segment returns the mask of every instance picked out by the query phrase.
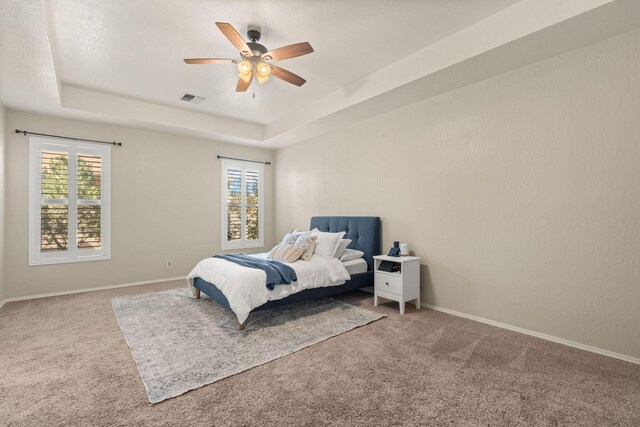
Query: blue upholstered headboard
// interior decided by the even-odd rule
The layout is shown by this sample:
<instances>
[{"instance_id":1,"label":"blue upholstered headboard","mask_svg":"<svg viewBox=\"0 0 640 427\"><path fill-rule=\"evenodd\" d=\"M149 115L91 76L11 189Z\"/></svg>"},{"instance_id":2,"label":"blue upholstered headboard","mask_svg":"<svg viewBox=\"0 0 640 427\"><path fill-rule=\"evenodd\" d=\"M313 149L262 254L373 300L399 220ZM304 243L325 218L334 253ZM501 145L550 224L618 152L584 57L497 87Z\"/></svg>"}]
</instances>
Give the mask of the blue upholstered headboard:
<instances>
[{"instance_id":1,"label":"blue upholstered headboard","mask_svg":"<svg viewBox=\"0 0 640 427\"><path fill-rule=\"evenodd\" d=\"M311 218L310 225L310 229L318 228L320 231L331 232L335 232L346 231L345 238L353 240L347 248L359 250L364 252L364 258L367 262L369 271L373 271L373 256L381 254L381 222L379 217L359 216L317 216Z\"/></svg>"}]
</instances>

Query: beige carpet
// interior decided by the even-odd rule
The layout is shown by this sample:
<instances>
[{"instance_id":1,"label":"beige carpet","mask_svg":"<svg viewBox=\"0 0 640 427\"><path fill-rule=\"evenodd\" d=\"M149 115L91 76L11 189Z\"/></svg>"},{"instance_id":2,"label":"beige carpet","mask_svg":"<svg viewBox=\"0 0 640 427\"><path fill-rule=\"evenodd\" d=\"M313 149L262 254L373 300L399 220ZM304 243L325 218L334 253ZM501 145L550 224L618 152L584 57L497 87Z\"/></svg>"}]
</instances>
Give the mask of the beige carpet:
<instances>
[{"instance_id":1,"label":"beige carpet","mask_svg":"<svg viewBox=\"0 0 640 427\"><path fill-rule=\"evenodd\" d=\"M110 299L114 297L176 288L175 282L5 304L0 313L0 425L15 425L387 425L640 425L640 366L638 366L426 309L417 311L407 303L407 315L399 316L396 302L373 308L371 294L356 292L340 299L385 314L389 317L157 405L150 405L130 352L113 315Z\"/></svg>"}]
</instances>

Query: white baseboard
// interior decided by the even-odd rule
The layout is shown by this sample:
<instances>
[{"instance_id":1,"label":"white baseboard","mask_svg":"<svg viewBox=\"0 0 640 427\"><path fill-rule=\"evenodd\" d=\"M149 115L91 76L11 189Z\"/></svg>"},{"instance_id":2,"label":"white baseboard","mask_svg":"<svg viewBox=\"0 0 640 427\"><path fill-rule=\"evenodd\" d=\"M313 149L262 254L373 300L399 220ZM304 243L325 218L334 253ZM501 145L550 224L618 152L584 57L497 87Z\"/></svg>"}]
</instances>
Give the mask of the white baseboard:
<instances>
[{"instance_id":1,"label":"white baseboard","mask_svg":"<svg viewBox=\"0 0 640 427\"><path fill-rule=\"evenodd\" d=\"M63 291L41 294L25 296L21 297L7 298L0 303L0 307L6 303L10 302L27 300L58 296L95 291L119 288L142 285L158 283L176 280L185 280L185 286L186 284L186 276L178 276L180 277L167 278L121 284L89 288L67 291Z\"/></svg>"},{"instance_id":2,"label":"white baseboard","mask_svg":"<svg viewBox=\"0 0 640 427\"><path fill-rule=\"evenodd\" d=\"M505 329L521 333L543 339L572 347L621 360L636 364L640 364L640 358L630 356L591 346L538 332L499 322L467 314L421 302L421 306L429 308L438 311L476 321Z\"/></svg>"}]
</instances>

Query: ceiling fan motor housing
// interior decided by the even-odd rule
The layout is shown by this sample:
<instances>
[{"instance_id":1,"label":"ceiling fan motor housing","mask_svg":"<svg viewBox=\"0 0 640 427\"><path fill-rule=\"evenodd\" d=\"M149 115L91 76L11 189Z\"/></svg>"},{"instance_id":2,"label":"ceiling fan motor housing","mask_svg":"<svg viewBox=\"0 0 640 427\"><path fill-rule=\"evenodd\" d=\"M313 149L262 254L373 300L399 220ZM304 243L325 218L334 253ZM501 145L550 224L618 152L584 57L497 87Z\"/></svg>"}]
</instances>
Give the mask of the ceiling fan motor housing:
<instances>
[{"instance_id":1,"label":"ceiling fan motor housing","mask_svg":"<svg viewBox=\"0 0 640 427\"><path fill-rule=\"evenodd\" d=\"M254 27L252 28L250 27L247 32L248 39L252 41L247 43L248 47L250 48L253 53L259 57L266 53L268 50L261 44L257 43L261 37L261 33L259 28Z\"/></svg>"},{"instance_id":2,"label":"ceiling fan motor housing","mask_svg":"<svg viewBox=\"0 0 640 427\"><path fill-rule=\"evenodd\" d=\"M255 42L248 42L247 44L248 46L254 54L259 53L259 57L260 56L264 54L268 51L267 48L260 44Z\"/></svg>"}]
</instances>

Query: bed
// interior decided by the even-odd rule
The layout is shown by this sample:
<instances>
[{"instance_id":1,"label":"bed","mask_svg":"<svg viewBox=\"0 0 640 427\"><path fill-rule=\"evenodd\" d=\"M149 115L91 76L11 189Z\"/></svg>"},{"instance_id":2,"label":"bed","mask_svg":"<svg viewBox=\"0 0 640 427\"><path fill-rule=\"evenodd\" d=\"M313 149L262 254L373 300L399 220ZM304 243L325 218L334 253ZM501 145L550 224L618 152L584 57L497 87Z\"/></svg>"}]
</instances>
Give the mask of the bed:
<instances>
[{"instance_id":1,"label":"bed","mask_svg":"<svg viewBox=\"0 0 640 427\"><path fill-rule=\"evenodd\" d=\"M251 310L254 311L273 308L297 302L306 301L338 294L366 287L373 287L373 256L381 253L381 222L379 217L353 216L317 216L311 218L310 229L317 228L321 231L330 232L346 232L344 238L353 240L347 248L364 252L363 258L366 263L366 271L349 275L350 279L339 285L313 288L300 291L287 296L281 299L271 300ZM190 278L190 283L193 287L195 297L199 299L201 291L218 303L227 308L232 308L226 296L216 285L197 276ZM360 268L344 266L348 269L355 268L357 272L364 270L364 263ZM245 322L241 322L239 317L240 329L244 329Z\"/></svg>"}]
</instances>

